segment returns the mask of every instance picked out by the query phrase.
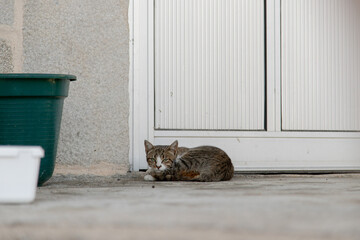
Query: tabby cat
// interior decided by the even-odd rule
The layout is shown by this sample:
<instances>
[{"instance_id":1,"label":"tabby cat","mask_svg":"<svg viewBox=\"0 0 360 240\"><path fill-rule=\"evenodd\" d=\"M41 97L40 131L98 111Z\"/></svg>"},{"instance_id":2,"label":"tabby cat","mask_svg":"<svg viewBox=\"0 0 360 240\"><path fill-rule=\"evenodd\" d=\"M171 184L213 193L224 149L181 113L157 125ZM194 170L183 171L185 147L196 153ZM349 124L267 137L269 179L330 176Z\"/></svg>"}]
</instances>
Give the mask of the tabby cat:
<instances>
[{"instance_id":1,"label":"tabby cat","mask_svg":"<svg viewBox=\"0 0 360 240\"><path fill-rule=\"evenodd\" d=\"M178 140L168 146L154 146L149 142L145 140L145 148L146 156L149 167L147 174L143 179L150 181L158 180L177 181L201 181L205 182L230 180L233 176L234 170L231 160L225 152L217 147L209 146L203 146L192 148L178 147Z\"/></svg>"}]
</instances>

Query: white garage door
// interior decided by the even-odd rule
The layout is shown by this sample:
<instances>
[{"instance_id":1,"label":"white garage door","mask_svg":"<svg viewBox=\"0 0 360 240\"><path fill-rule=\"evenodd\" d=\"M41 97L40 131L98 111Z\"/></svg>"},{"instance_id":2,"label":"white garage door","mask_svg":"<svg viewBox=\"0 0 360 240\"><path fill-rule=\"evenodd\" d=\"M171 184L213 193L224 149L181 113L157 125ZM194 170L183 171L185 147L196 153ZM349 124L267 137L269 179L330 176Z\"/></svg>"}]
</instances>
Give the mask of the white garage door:
<instances>
[{"instance_id":1,"label":"white garage door","mask_svg":"<svg viewBox=\"0 0 360 240\"><path fill-rule=\"evenodd\" d=\"M354 0L155 0L133 0L130 11L133 15L132 30L133 47L131 80L132 106L131 146L130 161L134 170L147 169L143 143L145 138L156 144L169 144L177 138L181 146L192 147L202 145L215 145L225 150L231 158L237 171L311 171L360 170L360 54L359 1Z\"/></svg>"}]
</instances>

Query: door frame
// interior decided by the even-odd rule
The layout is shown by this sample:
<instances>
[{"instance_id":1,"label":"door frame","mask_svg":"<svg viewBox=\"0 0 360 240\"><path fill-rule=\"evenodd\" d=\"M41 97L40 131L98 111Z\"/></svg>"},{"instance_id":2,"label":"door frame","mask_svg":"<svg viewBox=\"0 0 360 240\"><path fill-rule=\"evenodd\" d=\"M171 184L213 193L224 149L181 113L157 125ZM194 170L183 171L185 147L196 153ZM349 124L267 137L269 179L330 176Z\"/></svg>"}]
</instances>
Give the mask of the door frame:
<instances>
[{"instance_id":1,"label":"door frame","mask_svg":"<svg viewBox=\"0 0 360 240\"><path fill-rule=\"evenodd\" d=\"M242 142L245 146L239 150L250 149L246 156L251 158L247 161L241 161L240 165L234 167L238 171L325 171L349 171L360 170L360 132L292 132L281 130L281 11L281 0L265 0L266 40L266 117L267 127L266 131L188 131L180 130L176 131L160 130L154 130L154 12L154 0L130 0L129 4L130 50L129 92L130 100L129 130L130 142L129 162L132 171L138 171L146 168L144 145L144 138L154 143L168 143L175 139L184 140L195 145L214 139L230 146L236 146L237 142ZM274 149L271 151L264 152L256 149ZM340 149L332 152L333 147L338 145Z\"/></svg>"}]
</instances>

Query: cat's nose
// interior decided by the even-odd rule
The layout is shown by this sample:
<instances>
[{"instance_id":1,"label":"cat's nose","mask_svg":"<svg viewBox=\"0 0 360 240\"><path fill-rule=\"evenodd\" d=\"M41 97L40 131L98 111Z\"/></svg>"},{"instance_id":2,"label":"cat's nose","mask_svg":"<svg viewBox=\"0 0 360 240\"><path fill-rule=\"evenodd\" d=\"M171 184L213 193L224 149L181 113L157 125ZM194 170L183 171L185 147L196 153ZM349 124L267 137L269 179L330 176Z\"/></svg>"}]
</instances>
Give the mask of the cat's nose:
<instances>
[{"instance_id":1,"label":"cat's nose","mask_svg":"<svg viewBox=\"0 0 360 240\"><path fill-rule=\"evenodd\" d=\"M157 169L160 169L161 167L162 166L157 166L156 164Z\"/></svg>"}]
</instances>

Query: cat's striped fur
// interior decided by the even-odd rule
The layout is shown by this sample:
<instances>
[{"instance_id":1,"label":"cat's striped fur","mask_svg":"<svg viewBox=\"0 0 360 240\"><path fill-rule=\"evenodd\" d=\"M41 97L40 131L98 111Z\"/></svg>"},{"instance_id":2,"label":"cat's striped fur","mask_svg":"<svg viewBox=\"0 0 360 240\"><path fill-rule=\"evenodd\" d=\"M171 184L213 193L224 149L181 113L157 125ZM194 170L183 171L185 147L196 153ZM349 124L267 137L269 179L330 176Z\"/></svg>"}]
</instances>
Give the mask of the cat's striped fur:
<instances>
[{"instance_id":1,"label":"cat's striped fur","mask_svg":"<svg viewBox=\"0 0 360 240\"><path fill-rule=\"evenodd\" d=\"M145 180L193 181L202 181L206 182L217 181L224 181L229 180L233 177L234 169L231 160L225 152L217 147L209 146L202 146L194 148L190 148L178 147L178 142L176 141L168 146L154 146L149 142L145 140L145 147L146 155L149 167Z\"/></svg>"}]
</instances>

